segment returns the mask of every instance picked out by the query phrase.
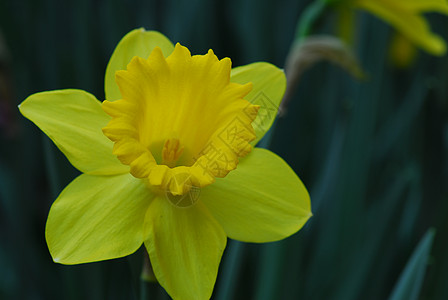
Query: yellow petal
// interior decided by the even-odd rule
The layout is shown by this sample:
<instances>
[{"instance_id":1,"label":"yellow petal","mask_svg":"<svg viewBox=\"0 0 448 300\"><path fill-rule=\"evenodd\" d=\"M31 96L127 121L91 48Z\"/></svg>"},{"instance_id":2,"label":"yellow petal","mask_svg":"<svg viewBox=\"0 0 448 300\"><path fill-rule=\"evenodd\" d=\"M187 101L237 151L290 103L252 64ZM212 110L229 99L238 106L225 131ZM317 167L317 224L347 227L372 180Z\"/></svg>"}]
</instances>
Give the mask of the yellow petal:
<instances>
[{"instance_id":1,"label":"yellow petal","mask_svg":"<svg viewBox=\"0 0 448 300\"><path fill-rule=\"evenodd\" d=\"M448 4L447 0L401 0L406 7L410 10L414 12L437 12L445 14L448 14Z\"/></svg>"},{"instance_id":2,"label":"yellow petal","mask_svg":"<svg viewBox=\"0 0 448 300\"><path fill-rule=\"evenodd\" d=\"M106 70L105 79L105 91L106 99L110 101L121 99L121 95L118 87L115 81L115 72L119 70L125 70L127 65L131 62L131 59L135 56L147 59L151 52L156 46L160 47L165 57L167 57L173 51L174 47L170 40L160 33L155 31L146 31L142 28L139 29L135 29L124 36L115 49L111 57Z\"/></svg>"},{"instance_id":3,"label":"yellow petal","mask_svg":"<svg viewBox=\"0 0 448 300\"><path fill-rule=\"evenodd\" d=\"M55 262L66 264L77 264L116 258L128 255L136 251L143 244L143 227L146 211L150 204L153 196L142 182L128 174L113 176L95 176L82 174L66 187L51 207L46 226L46 239L51 254Z\"/></svg>"},{"instance_id":4,"label":"yellow petal","mask_svg":"<svg viewBox=\"0 0 448 300\"><path fill-rule=\"evenodd\" d=\"M246 158L242 159L237 169L228 174L225 178L216 180L214 184L202 189L201 194L201 199L213 215L223 227L228 236L233 239L248 242L269 242L279 240L294 234L302 227L311 216L310 201L307 190L294 172L280 157L265 149L255 148Z\"/></svg>"},{"instance_id":5,"label":"yellow petal","mask_svg":"<svg viewBox=\"0 0 448 300\"><path fill-rule=\"evenodd\" d=\"M432 55L436 55L440 56L446 54L446 43L441 37L431 32L427 22L423 16L413 12L409 9L404 1L397 2L385 0L378 0L374 1L370 0L357 0L357 6L370 12L387 22L401 32L417 45Z\"/></svg>"},{"instance_id":6,"label":"yellow petal","mask_svg":"<svg viewBox=\"0 0 448 300\"><path fill-rule=\"evenodd\" d=\"M30 96L19 106L20 112L27 118L36 124L44 133L48 135L69 160L73 166L82 172L90 174L103 175L121 174L129 171L129 167L122 164L112 153L113 144L109 139L105 137L101 130L111 119L101 108L101 104L95 97L88 93L80 90L58 90L54 91L37 93Z\"/></svg>"},{"instance_id":7,"label":"yellow petal","mask_svg":"<svg viewBox=\"0 0 448 300\"><path fill-rule=\"evenodd\" d=\"M257 117L252 124L255 130L256 138L251 144L254 145L259 141L270 128L276 116L286 88L286 78L284 72L280 69L271 64L263 62L258 62L232 69L231 76L231 82L243 84L250 82L252 82L253 86L252 91L246 96L244 98L251 103L260 106Z\"/></svg>"},{"instance_id":8,"label":"yellow petal","mask_svg":"<svg viewBox=\"0 0 448 300\"><path fill-rule=\"evenodd\" d=\"M173 299L210 299L222 254L226 244L226 236L221 227L200 202L186 208L175 207L166 198L156 198L148 210L145 228L148 233L145 245L148 251L155 275L158 281Z\"/></svg>"}]
</instances>

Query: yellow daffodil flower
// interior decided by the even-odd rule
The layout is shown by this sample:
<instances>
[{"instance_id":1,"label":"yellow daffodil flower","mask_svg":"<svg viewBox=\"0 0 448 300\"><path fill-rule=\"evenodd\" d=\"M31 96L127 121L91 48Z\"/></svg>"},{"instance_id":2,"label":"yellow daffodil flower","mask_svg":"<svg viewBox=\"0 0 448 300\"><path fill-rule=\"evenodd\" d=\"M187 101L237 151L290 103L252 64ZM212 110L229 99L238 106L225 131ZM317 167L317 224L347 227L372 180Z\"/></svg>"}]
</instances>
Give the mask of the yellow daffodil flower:
<instances>
[{"instance_id":1,"label":"yellow daffodil flower","mask_svg":"<svg viewBox=\"0 0 448 300\"><path fill-rule=\"evenodd\" d=\"M53 261L64 264L78 264L122 257L133 253L145 244L156 278L174 299L210 299L227 237L242 241L259 243L280 240L298 231L311 216L309 196L303 184L294 172L280 157L265 149L253 148L271 126L286 86L284 73L269 63L256 63L232 69L229 57L219 60L211 50L205 55L191 56L189 50L179 44L175 46L161 33L138 29L127 34L117 46L107 67L105 79L106 100L102 103L89 93L73 89L44 92L31 95L19 107L22 114L42 129L82 174L63 190L50 209L46 227L46 239Z\"/></svg>"},{"instance_id":2,"label":"yellow daffodil flower","mask_svg":"<svg viewBox=\"0 0 448 300\"><path fill-rule=\"evenodd\" d=\"M352 2L354 6L369 12L384 20L405 36L416 45L427 52L433 55L441 56L446 53L446 43L440 36L433 33L430 29L428 23L422 14L429 12L437 12L448 15L448 4L447 0L347 0Z\"/></svg>"}]
</instances>

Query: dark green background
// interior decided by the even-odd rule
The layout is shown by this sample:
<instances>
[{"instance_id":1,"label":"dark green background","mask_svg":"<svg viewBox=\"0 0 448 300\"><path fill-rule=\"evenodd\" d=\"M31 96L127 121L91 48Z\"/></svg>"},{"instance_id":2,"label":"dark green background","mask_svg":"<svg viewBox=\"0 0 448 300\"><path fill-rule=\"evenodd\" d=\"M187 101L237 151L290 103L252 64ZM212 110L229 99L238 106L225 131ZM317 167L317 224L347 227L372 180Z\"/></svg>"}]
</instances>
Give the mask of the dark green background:
<instances>
[{"instance_id":1,"label":"dark green background","mask_svg":"<svg viewBox=\"0 0 448 300\"><path fill-rule=\"evenodd\" d=\"M397 70L390 62L387 55L392 29L371 15L360 13L357 17L354 49L368 78L363 81L354 80L344 71L327 63L320 63L305 73L288 108L287 114L278 120L269 147L284 158L297 172L310 192L314 216L300 232L282 242L260 245L230 241L224 255L214 293L214 299L448 299L448 257L447 144L448 57L432 57L421 52L409 70ZM142 259L140 252L128 258L77 266L64 266L53 263L46 247L44 232L46 217L51 204L60 192L78 173L40 130L18 113L17 105L29 95L39 91L67 88L82 88L103 100L103 81L106 64L115 46L124 34L137 27L161 31L173 41L188 46L193 53L203 54L211 47L220 58L230 56L235 66L265 60L282 68L294 38L296 25L309 1L289 0L208 1L202 0L180 1L113 1L0 0L0 81L0 299L132 299L140 297L139 267ZM335 33L335 13L330 8L314 25L312 33ZM448 39L448 17L432 14L428 16L434 31ZM163 291L150 288L151 299L165 299Z\"/></svg>"}]
</instances>

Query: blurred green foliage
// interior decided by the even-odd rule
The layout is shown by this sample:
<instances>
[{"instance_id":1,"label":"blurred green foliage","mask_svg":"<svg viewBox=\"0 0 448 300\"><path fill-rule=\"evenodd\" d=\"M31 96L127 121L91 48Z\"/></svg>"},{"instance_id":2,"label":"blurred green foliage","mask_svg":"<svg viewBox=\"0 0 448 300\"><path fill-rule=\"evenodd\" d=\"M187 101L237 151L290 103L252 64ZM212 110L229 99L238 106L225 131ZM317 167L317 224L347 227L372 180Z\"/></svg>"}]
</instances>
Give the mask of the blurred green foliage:
<instances>
[{"instance_id":1,"label":"blurred green foliage","mask_svg":"<svg viewBox=\"0 0 448 300\"><path fill-rule=\"evenodd\" d=\"M387 57L392 29L372 16L361 12L357 17L355 51L368 77L359 83L341 69L327 63L319 63L304 74L287 109L271 132L270 148L281 156L294 168L310 191L314 216L299 233L281 242L259 245L230 241L224 255L214 293L216 299L448 299L448 203L447 199L448 93L448 57L436 58L420 52L416 62L408 70L397 70ZM45 220L51 204L60 192L78 173L43 133L18 113L16 106L29 95L38 91L79 87L103 99L103 75L108 60L115 46L124 34L137 27L157 30L189 47L193 53L204 53L211 47L219 57L230 56L235 66L262 60L282 67L295 36L300 15L311 1L285 0L207 1L203 0L175 1L114 0L108 1L0 0L0 299L134 299L140 296L139 274L142 260L141 251L127 258L78 266L64 266L53 263L45 244ZM314 24L310 34L335 32L334 15L329 10ZM435 31L448 39L448 19L430 14L429 19ZM163 290L151 285L147 291L153 299L167 299Z\"/></svg>"}]
</instances>

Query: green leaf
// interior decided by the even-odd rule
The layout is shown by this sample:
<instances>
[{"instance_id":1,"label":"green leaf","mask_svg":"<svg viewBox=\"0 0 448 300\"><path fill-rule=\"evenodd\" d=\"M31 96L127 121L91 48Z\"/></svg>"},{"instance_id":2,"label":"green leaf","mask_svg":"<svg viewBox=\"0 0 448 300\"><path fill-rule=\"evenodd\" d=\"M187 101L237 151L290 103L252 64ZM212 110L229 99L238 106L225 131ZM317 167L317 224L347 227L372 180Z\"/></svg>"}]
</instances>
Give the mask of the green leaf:
<instances>
[{"instance_id":1,"label":"green leaf","mask_svg":"<svg viewBox=\"0 0 448 300\"><path fill-rule=\"evenodd\" d=\"M423 281L428 260L436 229L430 228L420 242L409 260L398 281L389 299L390 300L413 300L418 298Z\"/></svg>"}]
</instances>

